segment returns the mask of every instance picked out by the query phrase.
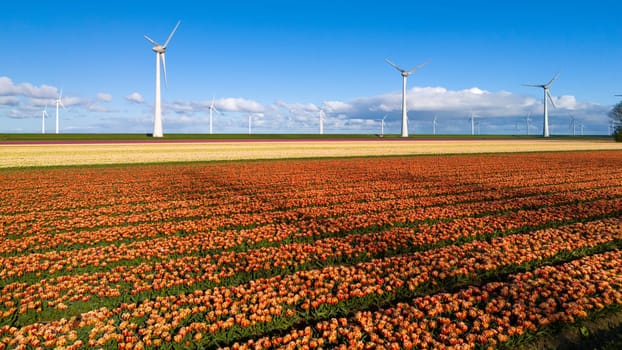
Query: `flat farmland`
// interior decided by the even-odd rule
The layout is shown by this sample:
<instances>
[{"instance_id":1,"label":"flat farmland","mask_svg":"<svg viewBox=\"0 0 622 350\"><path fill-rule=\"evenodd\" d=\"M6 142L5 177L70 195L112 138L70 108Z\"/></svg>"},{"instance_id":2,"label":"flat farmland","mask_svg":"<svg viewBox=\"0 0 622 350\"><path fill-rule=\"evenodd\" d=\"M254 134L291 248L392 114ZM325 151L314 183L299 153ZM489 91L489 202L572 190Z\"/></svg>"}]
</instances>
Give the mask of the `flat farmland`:
<instances>
[{"instance_id":1,"label":"flat farmland","mask_svg":"<svg viewBox=\"0 0 622 350\"><path fill-rule=\"evenodd\" d=\"M619 324L609 323L622 307L622 150L594 151L407 156L356 158L270 160L266 161L169 163L162 156L176 147L205 147L192 143L167 143L151 161L159 164L53 167L40 165L82 164L81 147L94 147L93 157L120 145L2 145L4 161L10 147L74 147L74 163L22 163L0 170L0 349L45 348L159 349L164 348L295 349L332 348L377 349L446 348L465 349L557 346L569 341L559 335L571 329L581 330L571 344L604 343L619 333ZM348 143L349 155L358 148L386 144L415 153L428 141ZM321 153L332 143L313 142L304 157L339 156ZM279 152L277 142L256 142L268 152ZM559 143L531 141L542 149ZM136 158L113 159L119 163L141 162ZM492 151L471 142L469 146L485 153ZM452 154L467 146L456 141ZM305 148L303 143L283 143L289 147ZM253 153L256 145L240 144ZM607 327L592 328L601 319ZM347 148L340 140L336 149Z\"/></svg>"},{"instance_id":2,"label":"flat farmland","mask_svg":"<svg viewBox=\"0 0 622 350\"><path fill-rule=\"evenodd\" d=\"M366 156L478 153L511 152L565 151L574 150L622 150L622 143L616 143L611 140L595 139L504 139L500 140L488 139L477 140L459 139L436 140L414 139L406 140L390 139L352 140L343 139L339 140L290 141L274 140L218 141L200 141L126 142L27 143L11 142L0 145L0 168L17 167L77 165L101 164L213 161L252 159L265 159Z\"/></svg>"}]
</instances>

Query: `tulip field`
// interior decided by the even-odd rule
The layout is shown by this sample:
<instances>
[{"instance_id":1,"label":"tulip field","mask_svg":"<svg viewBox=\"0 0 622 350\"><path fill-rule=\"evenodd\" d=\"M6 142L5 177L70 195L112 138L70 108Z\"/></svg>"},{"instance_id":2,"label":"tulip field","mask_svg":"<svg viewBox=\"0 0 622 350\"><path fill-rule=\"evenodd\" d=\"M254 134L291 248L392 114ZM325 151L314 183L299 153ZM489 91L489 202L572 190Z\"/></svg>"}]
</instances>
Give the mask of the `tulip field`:
<instances>
[{"instance_id":1,"label":"tulip field","mask_svg":"<svg viewBox=\"0 0 622 350\"><path fill-rule=\"evenodd\" d=\"M622 151L569 152L348 158L23 168L0 169L0 349L497 349L554 347L564 332L580 329L581 341L600 341L597 335L620 327L619 322L595 331L590 326L600 320L619 319L622 306Z\"/></svg>"}]
</instances>

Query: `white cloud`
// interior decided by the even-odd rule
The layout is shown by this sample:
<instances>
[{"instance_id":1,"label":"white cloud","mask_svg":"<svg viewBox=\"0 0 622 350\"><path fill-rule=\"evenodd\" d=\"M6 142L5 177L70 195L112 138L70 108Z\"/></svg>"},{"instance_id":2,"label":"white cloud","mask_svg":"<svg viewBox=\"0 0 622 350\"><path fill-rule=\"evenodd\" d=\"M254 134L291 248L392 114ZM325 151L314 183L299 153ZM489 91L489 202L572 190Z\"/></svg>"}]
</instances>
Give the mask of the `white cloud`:
<instances>
[{"instance_id":1,"label":"white cloud","mask_svg":"<svg viewBox=\"0 0 622 350\"><path fill-rule=\"evenodd\" d=\"M265 108L263 105L255 101L242 98L226 98L224 99L219 99L215 101L216 108L222 111L234 112L253 113L259 113L264 112Z\"/></svg>"},{"instance_id":2,"label":"white cloud","mask_svg":"<svg viewBox=\"0 0 622 350\"><path fill-rule=\"evenodd\" d=\"M113 98L111 93L98 93L96 96L97 100L103 102L111 102Z\"/></svg>"},{"instance_id":3,"label":"white cloud","mask_svg":"<svg viewBox=\"0 0 622 350\"><path fill-rule=\"evenodd\" d=\"M346 113L355 111L355 109L353 105L352 104L340 101L325 101L322 106L330 113Z\"/></svg>"},{"instance_id":4,"label":"white cloud","mask_svg":"<svg viewBox=\"0 0 622 350\"><path fill-rule=\"evenodd\" d=\"M11 106L13 107L19 105L20 100L16 97L12 96L0 96L0 106Z\"/></svg>"},{"instance_id":5,"label":"white cloud","mask_svg":"<svg viewBox=\"0 0 622 350\"><path fill-rule=\"evenodd\" d=\"M134 92L124 98L127 98L125 99L131 102L140 104L144 103L144 98L141 94L137 92Z\"/></svg>"},{"instance_id":6,"label":"white cloud","mask_svg":"<svg viewBox=\"0 0 622 350\"><path fill-rule=\"evenodd\" d=\"M12 80L6 76L2 76L0 79L0 95L7 96L21 96L37 98L54 98L58 95L58 90L56 87L48 86L49 85L34 86L29 83L14 84Z\"/></svg>"}]
</instances>

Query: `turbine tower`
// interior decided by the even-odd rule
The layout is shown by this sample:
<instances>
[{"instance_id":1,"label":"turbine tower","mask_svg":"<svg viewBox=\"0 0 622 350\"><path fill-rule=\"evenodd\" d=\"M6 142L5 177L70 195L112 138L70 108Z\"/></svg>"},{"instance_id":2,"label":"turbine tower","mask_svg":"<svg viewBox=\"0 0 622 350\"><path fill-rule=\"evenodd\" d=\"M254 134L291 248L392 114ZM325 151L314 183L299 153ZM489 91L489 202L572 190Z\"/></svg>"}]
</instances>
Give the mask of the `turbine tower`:
<instances>
[{"instance_id":1,"label":"turbine tower","mask_svg":"<svg viewBox=\"0 0 622 350\"><path fill-rule=\"evenodd\" d=\"M55 133L58 134L59 134L59 106L62 106L64 110L65 109L66 109L61 100L62 98L62 90L61 88L58 98L54 101L56 105L56 112L55 129Z\"/></svg>"},{"instance_id":2,"label":"turbine tower","mask_svg":"<svg viewBox=\"0 0 622 350\"><path fill-rule=\"evenodd\" d=\"M161 45L146 35L143 36L153 45L152 49L156 54L156 70L155 93L154 120L153 137L163 137L162 123L161 104L160 79L160 59L162 62L162 66L164 73L165 84L167 85L167 79L165 59L165 52L170 41L180 24L179 20L163 45Z\"/></svg>"},{"instance_id":3,"label":"turbine tower","mask_svg":"<svg viewBox=\"0 0 622 350\"><path fill-rule=\"evenodd\" d=\"M526 122L526 133L527 137L529 135L529 131L531 118L530 119L531 112L529 112L525 120Z\"/></svg>"},{"instance_id":4,"label":"turbine tower","mask_svg":"<svg viewBox=\"0 0 622 350\"><path fill-rule=\"evenodd\" d=\"M550 94L549 89L553 82L558 78L559 72L546 84L523 84L524 86L537 87L543 88L544 94L543 102L544 108L543 134L543 137L550 137L549 130L548 112L547 97L555 108L555 105Z\"/></svg>"},{"instance_id":5,"label":"turbine tower","mask_svg":"<svg viewBox=\"0 0 622 350\"><path fill-rule=\"evenodd\" d=\"M252 133L252 114L249 113L248 116L248 135L251 135Z\"/></svg>"},{"instance_id":6,"label":"turbine tower","mask_svg":"<svg viewBox=\"0 0 622 350\"><path fill-rule=\"evenodd\" d=\"M323 135L324 133L324 122L326 118L325 113L322 109L320 109L319 114L319 131L320 135Z\"/></svg>"},{"instance_id":7,"label":"turbine tower","mask_svg":"<svg viewBox=\"0 0 622 350\"><path fill-rule=\"evenodd\" d=\"M45 134L45 118L49 117L48 116L47 109L47 103L45 107L45 108L42 112L42 134Z\"/></svg>"},{"instance_id":8,"label":"turbine tower","mask_svg":"<svg viewBox=\"0 0 622 350\"><path fill-rule=\"evenodd\" d=\"M209 134L211 135L213 131L213 111L217 111L215 112L220 113L215 107L214 102L214 98L213 98L211 103L208 108L209 108Z\"/></svg>"},{"instance_id":9,"label":"turbine tower","mask_svg":"<svg viewBox=\"0 0 622 350\"><path fill-rule=\"evenodd\" d=\"M407 77L411 74L419 69L428 63L427 61L412 69L407 71L398 66L389 60L385 59L388 63L400 72L403 78L402 103L402 120L401 133L401 137L408 137L408 127L407 106L406 95Z\"/></svg>"},{"instance_id":10,"label":"turbine tower","mask_svg":"<svg viewBox=\"0 0 622 350\"><path fill-rule=\"evenodd\" d=\"M433 135L436 135L437 120L437 116L435 114L433 118L433 124L432 122L433 128Z\"/></svg>"}]
</instances>

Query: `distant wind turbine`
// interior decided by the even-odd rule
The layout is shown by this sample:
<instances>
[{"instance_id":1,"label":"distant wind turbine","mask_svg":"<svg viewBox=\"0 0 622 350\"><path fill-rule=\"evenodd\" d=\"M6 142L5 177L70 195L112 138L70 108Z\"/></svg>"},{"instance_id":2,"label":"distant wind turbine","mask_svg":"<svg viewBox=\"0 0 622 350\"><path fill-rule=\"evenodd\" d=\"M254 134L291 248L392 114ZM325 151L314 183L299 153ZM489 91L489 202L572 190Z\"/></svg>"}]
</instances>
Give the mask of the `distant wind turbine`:
<instances>
[{"instance_id":1,"label":"distant wind turbine","mask_svg":"<svg viewBox=\"0 0 622 350\"><path fill-rule=\"evenodd\" d=\"M385 119L389 116L385 114L383 118L379 120L381 124L381 130L380 137L383 137L384 135L384 131Z\"/></svg>"},{"instance_id":2,"label":"distant wind turbine","mask_svg":"<svg viewBox=\"0 0 622 350\"><path fill-rule=\"evenodd\" d=\"M529 135L530 123L531 119L530 117L531 113L530 111L525 119L526 123L526 134L527 136Z\"/></svg>"},{"instance_id":3,"label":"distant wind turbine","mask_svg":"<svg viewBox=\"0 0 622 350\"><path fill-rule=\"evenodd\" d=\"M422 67L428 63L427 61L412 69L408 71L398 66L389 60L385 59L388 63L400 72L403 78L402 104L402 120L401 133L401 137L408 137L408 127L407 106L406 94L407 78L408 76Z\"/></svg>"},{"instance_id":4,"label":"distant wind turbine","mask_svg":"<svg viewBox=\"0 0 622 350\"><path fill-rule=\"evenodd\" d=\"M248 116L248 135L251 135L252 133L252 114L249 113Z\"/></svg>"},{"instance_id":5,"label":"distant wind turbine","mask_svg":"<svg viewBox=\"0 0 622 350\"><path fill-rule=\"evenodd\" d=\"M433 121L433 135L436 135L437 120L437 116L435 115L434 114Z\"/></svg>"},{"instance_id":6,"label":"distant wind turbine","mask_svg":"<svg viewBox=\"0 0 622 350\"><path fill-rule=\"evenodd\" d=\"M156 54L156 70L155 93L154 120L153 137L163 137L161 105L160 76L160 59L162 62L162 66L164 73L165 84L167 85L167 77L165 59L165 52L170 41L180 24L179 20L163 45L161 45L146 35L143 36L153 45L152 49Z\"/></svg>"},{"instance_id":7,"label":"distant wind turbine","mask_svg":"<svg viewBox=\"0 0 622 350\"><path fill-rule=\"evenodd\" d=\"M549 88L559 75L559 71L548 83L544 84L523 84L524 86L537 87L543 88L544 94L544 101L543 99L544 110L543 133L543 137L550 137L549 128L548 112L547 97L555 109L556 107L550 94Z\"/></svg>"},{"instance_id":8,"label":"distant wind turbine","mask_svg":"<svg viewBox=\"0 0 622 350\"><path fill-rule=\"evenodd\" d=\"M319 115L319 134L322 135L324 134L324 122L326 118L325 112L321 109L320 108Z\"/></svg>"},{"instance_id":9,"label":"distant wind turbine","mask_svg":"<svg viewBox=\"0 0 622 350\"><path fill-rule=\"evenodd\" d=\"M469 118L469 119L471 123L471 134L472 136L475 135L475 118L477 117L472 111Z\"/></svg>"},{"instance_id":10,"label":"distant wind turbine","mask_svg":"<svg viewBox=\"0 0 622 350\"><path fill-rule=\"evenodd\" d=\"M570 128L572 131L573 136L576 136L576 121L575 117L571 114L569 114L571 119Z\"/></svg>"},{"instance_id":11,"label":"distant wind turbine","mask_svg":"<svg viewBox=\"0 0 622 350\"><path fill-rule=\"evenodd\" d=\"M62 106L64 110L65 109L66 109L62 102L62 90L61 88L58 98L54 101L56 105L56 112L55 129L55 133L58 134L59 134L59 106Z\"/></svg>"},{"instance_id":12,"label":"distant wind turbine","mask_svg":"<svg viewBox=\"0 0 622 350\"><path fill-rule=\"evenodd\" d=\"M45 118L49 117L48 116L47 109L47 103L44 110L42 110L42 134L45 134Z\"/></svg>"},{"instance_id":13,"label":"distant wind turbine","mask_svg":"<svg viewBox=\"0 0 622 350\"><path fill-rule=\"evenodd\" d=\"M217 111L215 112L220 113L215 107L214 102L214 98L213 98L211 103L208 108L209 108L209 134L211 135L213 131L213 111Z\"/></svg>"}]
</instances>

